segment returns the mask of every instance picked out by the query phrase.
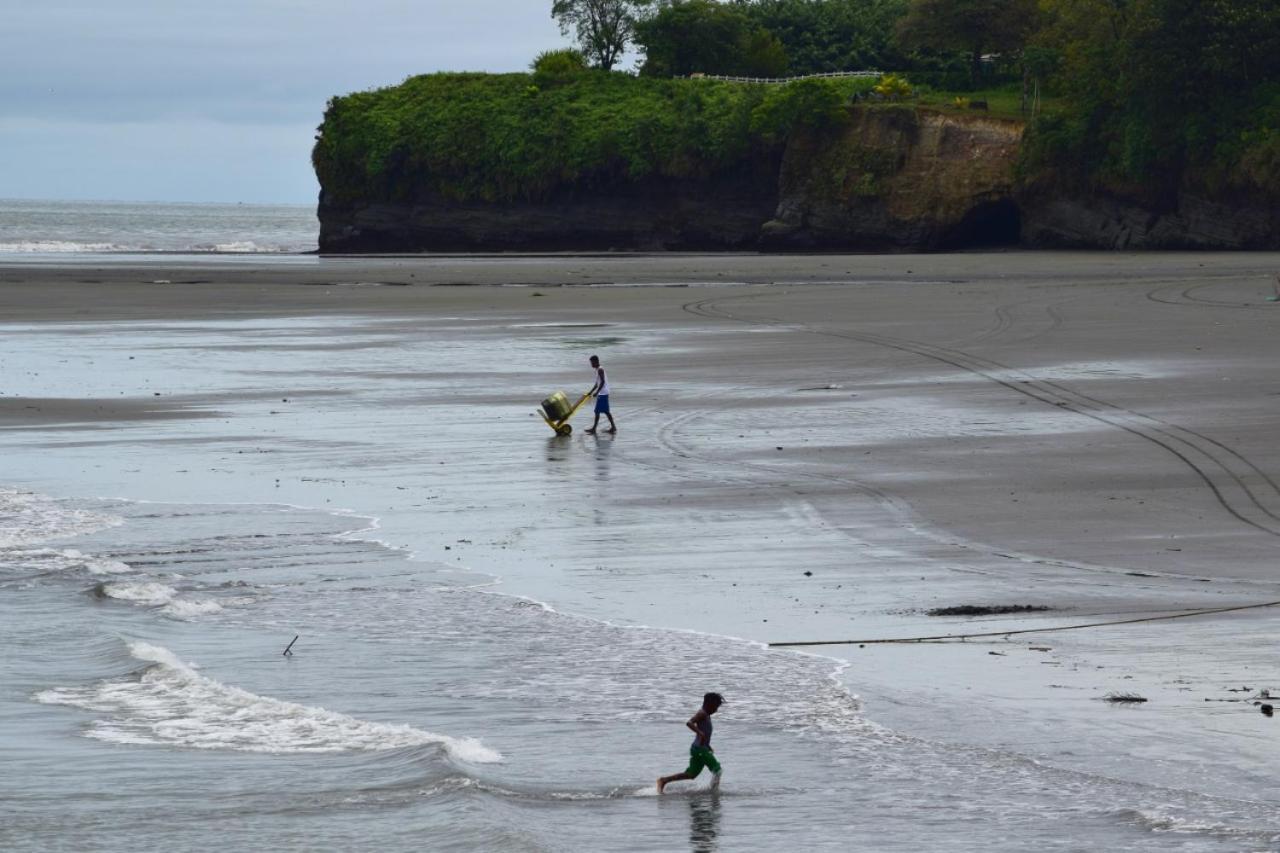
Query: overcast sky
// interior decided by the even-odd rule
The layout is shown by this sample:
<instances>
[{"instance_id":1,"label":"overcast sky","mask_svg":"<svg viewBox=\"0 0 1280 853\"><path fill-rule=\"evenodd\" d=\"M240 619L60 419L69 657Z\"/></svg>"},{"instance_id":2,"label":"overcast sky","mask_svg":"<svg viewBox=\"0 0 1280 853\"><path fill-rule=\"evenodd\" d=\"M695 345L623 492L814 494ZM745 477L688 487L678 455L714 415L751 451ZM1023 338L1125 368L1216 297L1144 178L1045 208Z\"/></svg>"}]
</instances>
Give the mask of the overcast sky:
<instances>
[{"instance_id":1,"label":"overcast sky","mask_svg":"<svg viewBox=\"0 0 1280 853\"><path fill-rule=\"evenodd\" d=\"M549 14L550 0L171 0L10 0L0 16L0 198L280 202L313 203L318 190L308 158L316 129L329 96L396 83L411 75L441 70L523 71L538 51L565 44Z\"/></svg>"}]
</instances>

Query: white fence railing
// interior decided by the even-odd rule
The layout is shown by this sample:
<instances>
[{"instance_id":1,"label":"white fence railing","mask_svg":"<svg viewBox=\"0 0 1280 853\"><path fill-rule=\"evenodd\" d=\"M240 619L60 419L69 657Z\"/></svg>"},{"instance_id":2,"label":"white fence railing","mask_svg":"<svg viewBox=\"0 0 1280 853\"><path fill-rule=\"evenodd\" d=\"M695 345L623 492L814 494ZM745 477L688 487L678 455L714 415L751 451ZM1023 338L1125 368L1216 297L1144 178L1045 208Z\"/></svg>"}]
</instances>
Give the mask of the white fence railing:
<instances>
[{"instance_id":1,"label":"white fence railing","mask_svg":"<svg viewBox=\"0 0 1280 853\"><path fill-rule=\"evenodd\" d=\"M874 70L827 72L813 74L779 78L771 78L698 74L697 73L689 75L690 79L701 79L730 82L768 84L783 84L800 80L822 78L878 78L882 76L882 72Z\"/></svg>"}]
</instances>

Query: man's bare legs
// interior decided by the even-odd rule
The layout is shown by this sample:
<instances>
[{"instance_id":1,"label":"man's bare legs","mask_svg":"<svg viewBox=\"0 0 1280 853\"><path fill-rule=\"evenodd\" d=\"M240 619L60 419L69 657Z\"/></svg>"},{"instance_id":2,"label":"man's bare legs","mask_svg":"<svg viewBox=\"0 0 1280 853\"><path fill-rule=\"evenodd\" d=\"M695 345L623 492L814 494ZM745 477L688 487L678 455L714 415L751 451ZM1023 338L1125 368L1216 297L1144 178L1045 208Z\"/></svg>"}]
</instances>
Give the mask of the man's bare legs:
<instances>
[{"instance_id":1,"label":"man's bare legs","mask_svg":"<svg viewBox=\"0 0 1280 853\"><path fill-rule=\"evenodd\" d=\"M587 429L585 434L596 434L599 425L600 417L600 413L596 413L592 428ZM610 425L609 429L606 431L609 433L616 433L617 429L616 424L612 416L611 412L606 412L605 414L609 421Z\"/></svg>"}]
</instances>

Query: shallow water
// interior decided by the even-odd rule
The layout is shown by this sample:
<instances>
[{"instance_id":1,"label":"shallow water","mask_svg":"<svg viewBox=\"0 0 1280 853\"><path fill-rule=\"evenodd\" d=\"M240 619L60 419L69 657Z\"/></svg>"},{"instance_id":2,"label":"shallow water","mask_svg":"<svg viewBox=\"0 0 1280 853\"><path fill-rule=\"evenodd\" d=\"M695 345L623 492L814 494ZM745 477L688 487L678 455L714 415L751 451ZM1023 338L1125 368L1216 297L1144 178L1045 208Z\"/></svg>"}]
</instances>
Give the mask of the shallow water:
<instances>
[{"instance_id":1,"label":"shallow water","mask_svg":"<svg viewBox=\"0 0 1280 853\"><path fill-rule=\"evenodd\" d=\"M79 838L102 850L175 849L217 832L225 849L342 847L532 849L850 849L1027 849L1230 849L1276 842L1274 809L1052 770L1016 756L901 737L864 719L858 701L833 678L838 665L821 657L771 652L753 643L697 634L608 625L498 593L475 575L408 559L405 553L362 537L374 534L358 518L279 506L192 506L103 501L60 501L7 489L0 496L5 542L0 587L5 774L0 791L10 810L0 836L5 849L37 849ZM722 790L652 797L652 776L677 769L687 744L679 724L702 685L714 682L729 698L716 727L726 774ZM289 658L280 654L293 635L301 635Z\"/></svg>"},{"instance_id":2,"label":"shallow water","mask_svg":"<svg viewBox=\"0 0 1280 853\"><path fill-rule=\"evenodd\" d=\"M174 850L202 848L215 835L222 849L512 850L1240 850L1280 846L1280 809L1271 804L1128 780L1104 764L1087 773L1057 768L1014 752L891 731L847 687L859 674L826 657L772 650L720 634L639 626L638 602L654 602L652 623L720 629L730 611L782 596L777 569L801 534L813 543L825 522L812 503L793 499L772 515L722 502L684 515L659 509L672 491L759 489L754 461L708 485L688 434L710 427L634 410L617 445L530 437L529 412L503 396L548 385L598 327L533 324L495 310L482 316L380 321L355 318L7 327L0 349L9 394L144 398L184 390L204 416L107 430L89 423L18 429L5 437L12 486L0 489L0 754L7 772L0 776L0 849ZM658 799L652 779L683 768L689 737L682 725L710 687L729 697L716 722L716 750L727 771L719 793L701 783ZM856 543L851 525L818 571L887 576L910 556L881 542ZM677 352L688 343L644 324L611 323L611 348ZM560 610L509 593L512 583L468 568L480 562L521 576L523 588L555 589ZM753 435L743 457L772 453L773 437ZM725 605L727 578L752 593ZM823 587L828 604L848 606L847 592ZM638 438L648 417L659 453ZM117 493L159 502L88 497ZM717 391L748 399L746 385Z\"/></svg>"}]
</instances>

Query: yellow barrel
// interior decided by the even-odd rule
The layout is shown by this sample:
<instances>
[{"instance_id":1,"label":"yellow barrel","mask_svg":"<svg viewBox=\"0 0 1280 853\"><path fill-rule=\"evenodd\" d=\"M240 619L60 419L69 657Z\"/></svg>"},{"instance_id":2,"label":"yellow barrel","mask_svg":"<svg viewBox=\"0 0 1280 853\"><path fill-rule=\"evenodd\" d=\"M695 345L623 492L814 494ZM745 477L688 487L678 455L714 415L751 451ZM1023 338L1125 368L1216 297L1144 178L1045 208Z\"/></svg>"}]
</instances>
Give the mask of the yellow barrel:
<instances>
[{"instance_id":1,"label":"yellow barrel","mask_svg":"<svg viewBox=\"0 0 1280 853\"><path fill-rule=\"evenodd\" d=\"M566 395L563 391L557 391L552 394L542 401L541 405L548 418L553 421L560 421L567 417L571 408L571 404Z\"/></svg>"}]
</instances>

